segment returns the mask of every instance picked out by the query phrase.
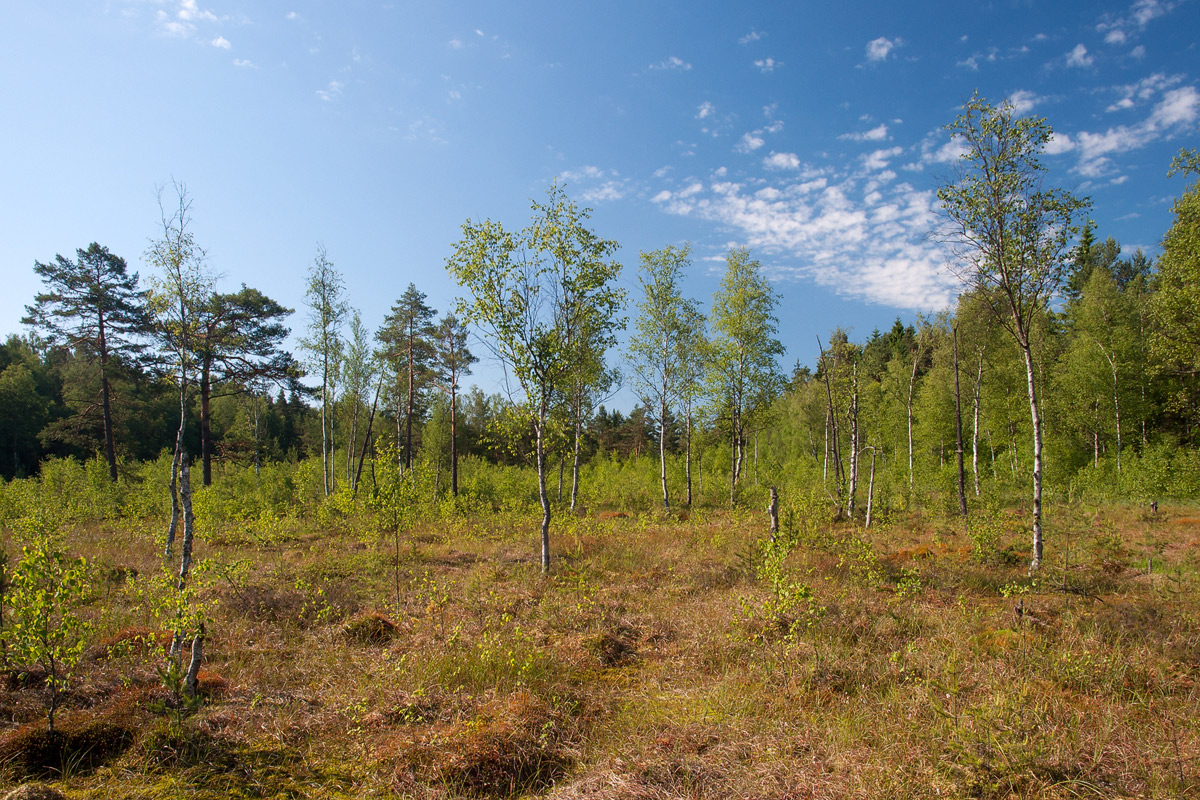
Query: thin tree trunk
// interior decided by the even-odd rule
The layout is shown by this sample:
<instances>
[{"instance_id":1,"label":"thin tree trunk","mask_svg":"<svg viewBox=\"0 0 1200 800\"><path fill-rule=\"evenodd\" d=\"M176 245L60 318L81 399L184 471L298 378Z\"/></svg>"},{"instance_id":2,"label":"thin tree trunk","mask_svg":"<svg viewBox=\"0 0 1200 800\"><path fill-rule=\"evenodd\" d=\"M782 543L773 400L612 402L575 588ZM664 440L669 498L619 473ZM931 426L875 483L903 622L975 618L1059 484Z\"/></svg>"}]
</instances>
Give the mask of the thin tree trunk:
<instances>
[{"instance_id":1,"label":"thin tree trunk","mask_svg":"<svg viewBox=\"0 0 1200 800\"><path fill-rule=\"evenodd\" d=\"M189 459L185 452L181 457L179 494L183 508L183 535L181 547L181 564L177 588L181 591L185 588L191 567L194 536L194 518L193 514Z\"/></svg>"},{"instance_id":2,"label":"thin tree trunk","mask_svg":"<svg viewBox=\"0 0 1200 800\"><path fill-rule=\"evenodd\" d=\"M366 455L372 439L373 422L376 414L378 400L380 395L384 378L381 374L380 382L377 386L368 420L367 429L364 436L363 445L360 455L357 468L352 486L352 493L356 496Z\"/></svg>"},{"instance_id":3,"label":"thin tree trunk","mask_svg":"<svg viewBox=\"0 0 1200 800\"><path fill-rule=\"evenodd\" d=\"M865 523L865 528L869 529L872 521L873 501L873 490L875 474L876 460L876 450L872 446L871 451L872 455L869 481L868 488L868 493Z\"/></svg>"},{"instance_id":4,"label":"thin tree trunk","mask_svg":"<svg viewBox=\"0 0 1200 800\"><path fill-rule=\"evenodd\" d=\"M914 355L914 362L909 382L906 408L907 414L908 460L909 493L911 502L912 494L914 490L914 446L913 429L914 425L913 412L915 381L920 359L921 350L919 346Z\"/></svg>"},{"instance_id":5,"label":"thin tree trunk","mask_svg":"<svg viewBox=\"0 0 1200 800\"><path fill-rule=\"evenodd\" d=\"M451 488L453 497L458 497L458 469L457 430L457 409L456 376L451 381L450 404L451 434Z\"/></svg>"},{"instance_id":6,"label":"thin tree trunk","mask_svg":"<svg viewBox=\"0 0 1200 800\"><path fill-rule=\"evenodd\" d=\"M328 398L328 355L324 357L323 370L322 397L321 417L322 445L323 489L326 497L330 494L328 451L329 447L328 434L328 424L327 420L329 403Z\"/></svg>"},{"instance_id":7,"label":"thin tree trunk","mask_svg":"<svg viewBox=\"0 0 1200 800\"><path fill-rule=\"evenodd\" d=\"M1033 455L1032 526L1033 554L1029 572L1035 572L1039 569L1043 556L1042 499L1043 459L1043 442L1041 418L1035 382L1035 365L1027 334L1020 343L1026 366L1027 385L1033 434Z\"/></svg>"},{"instance_id":8,"label":"thin tree trunk","mask_svg":"<svg viewBox=\"0 0 1200 800\"><path fill-rule=\"evenodd\" d=\"M769 489L769 504L768 509L770 520L770 541L775 543L779 530L779 500L777 487L771 486Z\"/></svg>"},{"instance_id":9,"label":"thin tree trunk","mask_svg":"<svg viewBox=\"0 0 1200 800\"><path fill-rule=\"evenodd\" d=\"M981 386L983 363L983 358L981 352L979 361L977 375L974 387L973 398L972 458L972 470L975 493L977 497L981 496L980 482L978 464L979 434L979 424L981 400Z\"/></svg>"},{"instance_id":10,"label":"thin tree trunk","mask_svg":"<svg viewBox=\"0 0 1200 800\"><path fill-rule=\"evenodd\" d=\"M570 509L573 513L577 507L580 479L581 453L582 423L582 402L577 407L575 417L572 470L572 477L570 499Z\"/></svg>"},{"instance_id":11,"label":"thin tree trunk","mask_svg":"<svg viewBox=\"0 0 1200 800\"><path fill-rule=\"evenodd\" d=\"M965 527L967 523L968 515L965 484L964 451L959 373L958 339L956 326L953 330L954 389L955 395L956 445L956 452L959 506Z\"/></svg>"},{"instance_id":12,"label":"thin tree trunk","mask_svg":"<svg viewBox=\"0 0 1200 800\"><path fill-rule=\"evenodd\" d=\"M203 643L205 635L205 627L203 622L194 636L192 642L190 659L184 682L185 690L190 697L195 698L198 690L198 674L203 656Z\"/></svg>"},{"instance_id":13,"label":"thin tree trunk","mask_svg":"<svg viewBox=\"0 0 1200 800\"><path fill-rule=\"evenodd\" d=\"M730 495L729 493L730 506L733 507L735 500L735 492L740 465L738 461L738 440L737 419L736 412L731 410L731 464Z\"/></svg>"},{"instance_id":14,"label":"thin tree trunk","mask_svg":"<svg viewBox=\"0 0 1200 800\"><path fill-rule=\"evenodd\" d=\"M851 400L849 415L851 430L851 447L850 472L847 507L849 517L853 521L855 512L858 477L859 437L857 362L852 367L852 377Z\"/></svg>"},{"instance_id":15,"label":"thin tree trunk","mask_svg":"<svg viewBox=\"0 0 1200 800\"><path fill-rule=\"evenodd\" d=\"M660 478L664 510L664 514L669 514L670 510L666 466L666 396L665 391L660 395L659 422L660 431L659 440L660 472Z\"/></svg>"},{"instance_id":16,"label":"thin tree trunk","mask_svg":"<svg viewBox=\"0 0 1200 800\"><path fill-rule=\"evenodd\" d=\"M687 438L685 456L686 503L689 507L693 504L691 459L692 453L692 418L690 400L687 405L686 420L686 436Z\"/></svg>"},{"instance_id":17,"label":"thin tree trunk","mask_svg":"<svg viewBox=\"0 0 1200 800\"><path fill-rule=\"evenodd\" d=\"M180 392L180 423L177 433L170 477L168 483L172 506L166 541L165 554L168 558L172 551L181 514L180 500L178 487L179 473L182 459L186 458L184 451L184 438L186 419L186 405L187 373L186 364L181 355Z\"/></svg>"},{"instance_id":18,"label":"thin tree trunk","mask_svg":"<svg viewBox=\"0 0 1200 800\"><path fill-rule=\"evenodd\" d=\"M413 462L412 431L415 401L414 348L414 331L415 319L410 320L408 336L407 353L408 368L407 372L408 384L405 420L405 433L404 456L406 470L411 470Z\"/></svg>"},{"instance_id":19,"label":"thin tree trunk","mask_svg":"<svg viewBox=\"0 0 1200 800\"><path fill-rule=\"evenodd\" d=\"M536 423L536 459L538 479L539 498L543 513L541 527L541 568L543 574L548 574L550 567L550 541L549 536L551 517L551 507L546 484L546 468L544 448L544 431L547 413L544 404L539 410L539 417Z\"/></svg>"},{"instance_id":20,"label":"thin tree trunk","mask_svg":"<svg viewBox=\"0 0 1200 800\"><path fill-rule=\"evenodd\" d=\"M107 374L108 355L103 311L98 314L98 341L99 361L101 380L101 399L104 434L105 457L109 467L110 480L115 483L118 479L115 451L115 442L110 397L110 386Z\"/></svg>"}]
</instances>

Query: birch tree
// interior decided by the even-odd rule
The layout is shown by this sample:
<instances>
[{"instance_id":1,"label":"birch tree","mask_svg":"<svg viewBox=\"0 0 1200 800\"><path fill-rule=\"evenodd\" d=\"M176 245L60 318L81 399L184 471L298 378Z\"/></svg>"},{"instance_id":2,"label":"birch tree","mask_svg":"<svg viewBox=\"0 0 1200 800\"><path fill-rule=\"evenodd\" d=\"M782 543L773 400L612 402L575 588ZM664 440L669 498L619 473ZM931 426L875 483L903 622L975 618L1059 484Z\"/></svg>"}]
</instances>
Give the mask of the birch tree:
<instances>
[{"instance_id":1,"label":"birch tree","mask_svg":"<svg viewBox=\"0 0 1200 800\"><path fill-rule=\"evenodd\" d=\"M334 465L333 404L344 345L341 331L350 310L345 297L344 279L329 259L325 248L319 243L314 261L308 272L305 300L308 311L307 336L301 340L301 346L310 353L310 366L321 375L321 419L322 445L323 487L325 495L332 493L336 485Z\"/></svg>"},{"instance_id":2,"label":"birch tree","mask_svg":"<svg viewBox=\"0 0 1200 800\"><path fill-rule=\"evenodd\" d=\"M484 340L511 371L524 396L523 413L533 429L539 498L542 510L541 537L541 564L543 572L549 572L551 508L546 479L548 427L555 401L578 386L583 343L592 348L610 343L624 292L613 285L620 266L602 260L616 246L586 229L587 210L577 210L556 185L550 187L548 205L534 203L535 218L530 226L517 234L492 221L463 223L463 234L447 264L449 273L471 296L458 304L459 315L483 330ZM569 223L573 230L570 235L551 236L548 227ZM550 214L545 209L560 206Z\"/></svg>"},{"instance_id":3,"label":"birch tree","mask_svg":"<svg viewBox=\"0 0 1200 800\"><path fill-rule=\"evenodd\" d=\"M664 513L670 513L666 458L669 416L675 405L685 397L687 374L685 360L696 333L695 327L701 318L697 302L683 297L682 284L690 263L690 246L670 247L640 254L641 265L639 279L644 298L638 303L634 334L627 348L633 385L647 407L656 410L659 430L659 454L660 478Z\"/></svg>"},{"instance_id":4,"label":"birch tree","mask_svg":"<svg viewBox=\"0 0 1200 800\"><path fill-rule=\"evenodd\" d=\"M1032 572L1037 570L1043 558L1042 504L1043 464L1043 418L1038 396L1032 329L1035 317L1061 287L1069 243L1077 230L1075 217L1088 203L1063 189L1045 187L1045 168L1039 159L1053 133L1044 118L1018 116L1010 101L994 107L976 93L965 105L962 114L946 128L966 148L958 163L954 180L941 186L938 192L950 242L958 259L958 271L965 283L991 305L994 315L1019 348L1024 364L1033 442L1032 491Z\"/></svg>"},{"instance_id":5,"label":"birch tree","mask_svg":"<svg viewBox=\"0 0 1200 800\"><path fill-rule=\"evenodd\" d=\"M726 256L727 268L720 287L714 296L710 321L713 335L710 350L709 387L720 417L728 421L731 458L730 483L730 501L732 505L744 462L748 415L768 405L783 381L777 361L784 352L783 345L776 339L778 322L774 314L778 297L763 274L761 264L744 248L734 248Z\"/></svg>"},{"instance_id":6,"label":"birch tree","mask_svg":"<svg viewBox=\"0 0 1200 800\"><path fill-rule=\"evenodd\" d=\"M199 326L199 310L205 298L211 294L213 280L205 265L206 253L195 241L191 228L191 200L183 183L172 183L173 198L168 198L165 186L158 189L161 235L151 241L144 257L158 272L152 282L150 304L155 316L155 330L162 350L173 372L178 387L179 419L168 486L172 507L166 539L165 553L171 553L181 518L184 524L183 558L180 583L187 580L192 542L192 519L189 458L184 446L188 401L195 379L195 357Z\"/></svg>"}]
</instances>

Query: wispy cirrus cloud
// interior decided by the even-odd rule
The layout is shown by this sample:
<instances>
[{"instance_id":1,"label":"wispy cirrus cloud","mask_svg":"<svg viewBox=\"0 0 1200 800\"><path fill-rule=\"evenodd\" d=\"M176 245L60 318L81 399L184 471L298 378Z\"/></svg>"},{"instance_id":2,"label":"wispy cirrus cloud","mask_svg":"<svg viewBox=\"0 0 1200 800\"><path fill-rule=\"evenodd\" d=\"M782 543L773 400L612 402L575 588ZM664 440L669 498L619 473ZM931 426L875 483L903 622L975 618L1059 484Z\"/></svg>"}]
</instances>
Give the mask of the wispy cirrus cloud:
<instances>
[{"instance_id":1,"label":"wispy cirrus cloud","mask_svg":"<svg viewBox=\"0 0 1200 800\"><path fill-rule=\"evenodd\" d=\"M692 64L676 56L672 55L666 59L649 65L649 69L659 71L687 71L692 69Z\"/></svg>"},{"instance_id":2,"label":"wispy cirrus cloud","mask_svg":"<svg viewBox=\"0 0 1200 800\"><path fill-rule=\"evenodd\" d=\"M866 131L845 133L838 136L838 139L842 140L863 142L872 141L882 141L889 138L888 127L886 124L881 124Z\"/></svg>"},{"instance_id":3,"label":"wispy cirrus cloud","mask_svg":"<svg viewBox=\"0 0 1200 800\"><path fill-rule=\"evenodd\" d=\"M1097 32L1105 34L1105 42L1114 45L1122 45L1142 32L1152 21L1173 11L1180 4L1172 0L1136 0L1124 14L1104 14L1096 27Z\"/></svg>"},{"instance_id":4,"label":"wispy cirrus cloud","mask_svg":"<svg viewBox=\"0 0 1200 800\"><path fill-rule=\"evenodd\" d=\"M668 213L707 220L727 228L746 245L778 260L772 271L786 280L812 280L846 296L898 308L932 311L949 306L957 290L957 282L945 267L949 255L927 235L938 223L935 193L896 182L894 172L865 183L856 175L831 176L805 166L798 175L765 186L722 180L691 184L678 191L662 190L651 199Z\"/></svg>"},{"instance_id":5,"label":"wispy cirrus cloud","mask_svg":"<svg viewBox=\"0 0 1200 800\"><path fill-rule=\"evenodd\" d=\"M315 95L324 102L332 102L340 97L344 88L344 83L336 80L331 80L325 88L316 90Z\"/></svg>"},{"instance_id":6,"label":"wispy cirrus cloud","mask_svg":"<svg viewBox=\"0 0 1200 800\"><path fill-rule=\"evenodd\" d=\"M751 31L737 40L740 45L746 45L761 39L766 35L756 30L751 29Z\"/></svg>"},{"instance_id":7,"label":"wispy cirrus cloud","mask_svg":"<svg viewBox=\"0 0 1200 800\"><path fill-rule=\"evenodd\" d=\"M773 73L775 69L782 66L782 62L778 62L774 58L768 57L769 58L755 60L754 64L762 73L767 74Z\"/></svg>"},{"instance_id":8,"label":"wispy cirrus cloud","mask_svg":"<svg viewBox=\"0 0 1200 800\"><path fill-rule=\"evenodd\" d=\"M559 176L563 181L568 182L578 189L577 195L583 202L592 203L609 202L623 199L628 193L628 182L615 170L608 170L592 165L587 165L575 170L564 171Z\"/></svg>"},{"instance_id":9,"label":"wispy cirrus cloud","mask_svg":"<svg viewBox=\"0 0 1200 800\"><path fill-rule=\"evenodd\" d=\"M1110 113L1130 109L1153 98L1157 94L1182 82L1184 75L1173 75L1169 76L1164 73L1155 73L1132 84L1115 87L1119 98L1107 107L1106 111Z\"/></svg>"},{"instance_id":10,"label":"wispy cirrus cloud","mask_svg":"<svg viewBox=\"0 0 1200 800\"><path fill-rule=\"evenodd\" d=\"M178 0L167 4L168 8L158 8L155 12L154 18L156 27L163 35L180 38L192 36L197 32L199 23L214 23L220 21L219 17L212 11L199 7L197 0Z\"/></svg>"},{"instance_id":11,"label":"wispy cirrus cloud","mask_svg":"<svg viewBox=\"0 0 1200 800\"><path fill-rule=\"evenodd\" d=\"M1173 88L1159 89L1159 98L1145 119L1135 124L1114 126L1102 132L1081 131L1071 134L1056 134L1053 148L1048 147L1046 152L1061 153L1074 152L1078 159L1073 171L1090 178L1105 176L1113 171L1112 158L1117 155L1139 149L1155 141L1187 131L1200 119L1200 91L1191 85Z\"/></svg>"}]
</instances>

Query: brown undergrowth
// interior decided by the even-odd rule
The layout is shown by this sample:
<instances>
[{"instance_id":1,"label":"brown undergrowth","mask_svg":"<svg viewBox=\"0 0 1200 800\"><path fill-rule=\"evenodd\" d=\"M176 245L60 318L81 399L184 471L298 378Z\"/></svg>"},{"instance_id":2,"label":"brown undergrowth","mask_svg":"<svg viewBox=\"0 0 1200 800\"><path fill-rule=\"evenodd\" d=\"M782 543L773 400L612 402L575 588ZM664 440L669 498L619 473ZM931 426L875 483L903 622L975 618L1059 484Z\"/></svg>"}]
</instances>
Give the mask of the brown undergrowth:
<instances>
[{"instance_id":1,"label":"brown undergrowth","mask_svg":"<svg viewBox=\"0 0 1200 800\"><path fill-rule=\"evenodd\" d=\"M744 512L695 511L685 521L644 514L568 517L556 521L553 569L543 577L536 562L536 521L510 514L425 525L396 553L392 536L372 531L369 520L328 532L300 525L289 540L263 547L229 532L199 546L201 596L211 607L200 704L182 704L161 686L157 671L167 641L136 592L159 567L153 534L116 525L76 530L68 541L96 563L121 563L120 583L101 582L86 608L97 630L79 676L64 694L60 733L52 742L44 732L44 676L13 666L0 689L0 791L35 777L71 797L272 797L833 798L1186 797L1200 791L1200 556L1190 530L1194 509L1055 509L1048 518L1046 564L1033 580L1026 574L1026 519L1014 513L982 517L964 532L960 521L892 514L886 526L808 525L779 559L763 548L766 519Z\"/></svg>"}]
</instances>

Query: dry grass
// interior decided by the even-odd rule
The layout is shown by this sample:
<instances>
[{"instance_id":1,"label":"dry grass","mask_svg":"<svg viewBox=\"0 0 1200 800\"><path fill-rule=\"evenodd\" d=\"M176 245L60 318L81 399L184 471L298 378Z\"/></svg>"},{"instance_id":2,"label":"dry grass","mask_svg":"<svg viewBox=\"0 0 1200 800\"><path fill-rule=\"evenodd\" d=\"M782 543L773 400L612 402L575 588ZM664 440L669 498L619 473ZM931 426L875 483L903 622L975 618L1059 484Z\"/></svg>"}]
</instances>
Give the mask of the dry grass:
<instances>
[{"instance_id":1,"label":"dry grass","mask_svg":"<svg viewBox=\"0 0 1200 800\"><path fill-rule=\"evenodd\" d=\"M98 628L91 658L66 698L64 728L102 723L129 730L131 745L95 763L67 765L53 785L73 797L498 797L544 795L552 798L1185 797L1200 792L1200 562L1190 509L1164 509L1155 517L1114 509L1056 509L1048 524L1048 561L1035 583L1025 577L1023 518L1000 514L984 549L951 521L913 517L872 530L819 527L785 561L786 580L812 590L803 602L783 608L759 573L765 519L710 511L668 521L644 515L566 518L556 523L554 570L544 578L535 563L535 522L508 515L425 526L395 554L390 537L303 529L291 541L260 552L232 535L201 546L203 597L213 605L198 711L174 707L153 670L163 643L154 621L135 601L137 588L159 568L152 535L118 529L77 531L77 548L99 563L112 563L105 542L121 542L122 581L99 588L89 610ZM38 682L31 674L0 689L5 743L36 729L43 711Z\"/></svg>"}]
</instances>

